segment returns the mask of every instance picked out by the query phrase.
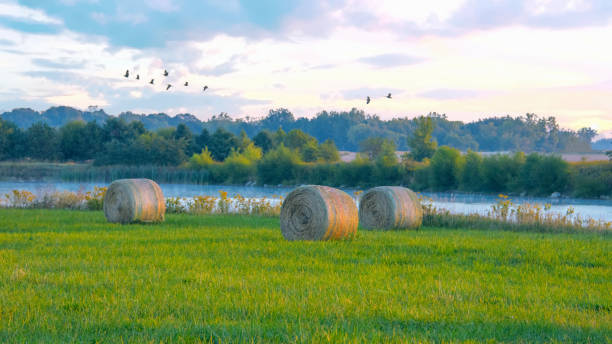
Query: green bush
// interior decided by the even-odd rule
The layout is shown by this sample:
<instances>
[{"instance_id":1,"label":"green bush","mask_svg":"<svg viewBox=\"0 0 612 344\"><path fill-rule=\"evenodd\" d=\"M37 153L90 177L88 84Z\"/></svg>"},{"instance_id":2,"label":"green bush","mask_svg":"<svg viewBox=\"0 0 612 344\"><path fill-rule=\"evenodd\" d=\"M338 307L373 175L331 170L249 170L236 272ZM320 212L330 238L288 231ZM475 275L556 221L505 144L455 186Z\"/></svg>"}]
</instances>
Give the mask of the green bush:
<instances>
[{"instance_id":1,"label":"green bush","mask_svg":"<svg viewBox=\"0 0 612 344\"><path fill-rule=\"evenodd\" d=\"M469 149L467 153L464 157L465 163L461 174L460 183L460 189L464 191L477 192L482 190L483 178L483 159L481 155Z\"/></svg>"},{"instance_id":2,"label":"green bush","mask_svg":"<svg viewBox=\"0 0 612 344\"><path fill-rule=\"evenodd\" d=\"M507 193L513 191L518 191L520 188L518 179L521 168L525 161L524 153L520 152L513 155L504 154L500 154L484 157L483 162L483 191L495 193Z\"/></svg>"},{"instance_id":3,"label":"green bush","mask_svg":"<svg viewBox=\"0 0 612 344\"><path fill-rule=\"evenodd\" d=\"M266 153L257 165L257 181L261 184L289 184L297 182L298 169L302 163L299 152L290 149L281 144L278 147Z\"/></svg>"},{"instance_id":4,"label":"green bush","mask_svg":"<svg viewBox=\"0 0 612 344\"><path fill-rule=\"evenodd\" d=\"M612 197L612 162L601 161L601 162L578 163L571 166L572 167L573 185L573 196L578 197L597 198L602 197Z\"/></svg>"},{"instance_id":5,"label":"green bush","mask_svg":"<svg viewBox=\"0 0 612 344\"><path fill-rule=\"evenodd\" d=\"M463 158L458 150L447 146L442 146L437 149L432 158L429 169L430 171L430 186L435 190L455 190L459 187L459 182L464 162Z\"/></svg>"},{"instance_id":6,"label":"green bush","mask_svg":"<svg viewBox=\"0 0 612 344\"><path fill-rule=\"evenodd\" d=\"M541 155L536 153L532 153L527 156L520 172L520 189L528 194L535 195L549 195L555 192L564 192L568 190L570 185L570 177L569 164L558 156Z\"/></svg>"}]
</instances>

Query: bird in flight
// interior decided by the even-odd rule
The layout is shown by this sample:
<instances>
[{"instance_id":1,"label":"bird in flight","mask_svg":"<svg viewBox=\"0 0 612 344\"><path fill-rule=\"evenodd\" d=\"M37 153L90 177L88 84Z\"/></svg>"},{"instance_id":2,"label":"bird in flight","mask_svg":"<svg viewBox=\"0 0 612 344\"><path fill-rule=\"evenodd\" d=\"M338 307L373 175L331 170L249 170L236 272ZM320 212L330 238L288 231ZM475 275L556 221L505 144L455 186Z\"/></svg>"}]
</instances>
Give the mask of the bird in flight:
<instances>
[{"instance_id":1,"label":"bird in flight","mask_svg":"<svg viewBox=\"0 0 612 344\"><path fill-rule=\"evenodd\" d=\"M387 93L389 94L386 96L387 97L385 98L392 99L392 97L391 93Z\"/></svg>"},{"instance_id":2,"label":"bird in flight","mask_svg":"<svg viewBox=\"0 0 612 344\"><path fill-rule=\"evenodd\" d=\"M164 74L163 75L167 77L169 74L167 70L164 70Z\"/></svg>"},{"instance_id":3,"label":"bird in flight","mask_svg":"<svg viewBox=\"0 0 612 344\"><path fill-rule=\"evenodd\" d=\"M168 84L166 90L168 90L173 86L171 84Z\"/></svg>"},{"instance_id":4,"label":"bird in flight","mask_svg":"<svg viewBox=\"0 0 612 344\"><path fill-rule=\"evenodd\" d=\"M140 78L139 74L137 74L136 79L136 80L140 80Z\"/></svg>"},{"instance_id":5,"label":"bird in flight","mask_svg":"<svg viewBox=\"0 0 612 344\"><path fill-rule=\"evenodd\" d=\"M154 83L154 79L151 79L151 81L149 83L153 85Z\"/></svg>"},{"instance_id":6,"label":"bird in flight","mask_svg":"<svg viewBox=\"0 0 612 344\"><path fill-rule=\"evenodd\" d=\"M369 104L371 100L369 96L367 96L366 100L366 104Z\"/></svg>"},{"instance_id":7,"label":"bird in flight","mask_svg":"<svg viewBox=\"0 0 612 344\"><path fill-rule=\"evenodd\" d=\"M185 81L184 86L188 86L188 82L186 82Z\"/></svg>"},{"instance_id":8,"label":"bird in flight","mask_svg":"<svg viewBox=\"0 0 612 344\"><path fill-rule=\"evenodd\" d=\"M203 88L203 92L207 90L208 88L208 86L204 86Z\"/></svg>"},{"instance_id":9,"label":"bird in flight","mask_svg":"<svg viewBox=\"0 0 612 344\"><path fill-rule=\"evenodd\" d=\"M124 77L127 78L129 78L129 70L126 70Z\"/></svg>"}]
</instances>

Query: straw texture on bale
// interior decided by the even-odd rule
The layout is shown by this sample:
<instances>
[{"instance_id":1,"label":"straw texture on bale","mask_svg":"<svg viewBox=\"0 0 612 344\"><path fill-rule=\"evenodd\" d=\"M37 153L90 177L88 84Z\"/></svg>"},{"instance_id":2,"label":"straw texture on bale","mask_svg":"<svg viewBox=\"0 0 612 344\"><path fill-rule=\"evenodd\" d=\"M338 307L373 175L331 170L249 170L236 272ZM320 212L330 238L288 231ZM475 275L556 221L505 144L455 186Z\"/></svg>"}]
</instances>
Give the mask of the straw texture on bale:
<instances>
[{"instance_id":1,"label":"straw texture on bale","mask_svg":"<svg viewBox=\"0 0 612 344\"><path fill-rule=\"evenodd\" d=\"M362 227L368 229L379 229L383 230L398 229L407 229L420 227L422 223L423 213L422 207L416 194L409 189L403 187L389 186L383 186L370 189L362 197L359 204L359 220Z\"/></svg>"},{"instance_id":2,"label":"straw texture on bale","mask_svg":"<svg viewBox=\"0 0 612 344\"><path fill-rule=\"evenodd\" d=\"M104 212L108 222L119 223L146 222L160 222L164 220L165 208L165 200L162 191L158 184L151 180L147 179L123 179L112 182L105 195L103 205Z\"/></svg>"},{"instance_id":3,"label":"straw texture on bale","mask_svg":"<svg viewBox=\"0 0 612 344\"><path fill-rule=\"evenodd\" d=\"M343 239L352 237L356 233L358 224L358 211L355 203L351 197L343 191L330 187L313 185L299 187L292 191L286 198L281 206L280 221L281 231L286 240L314 240L312 241Z\"/></svg>"}]
</instances>

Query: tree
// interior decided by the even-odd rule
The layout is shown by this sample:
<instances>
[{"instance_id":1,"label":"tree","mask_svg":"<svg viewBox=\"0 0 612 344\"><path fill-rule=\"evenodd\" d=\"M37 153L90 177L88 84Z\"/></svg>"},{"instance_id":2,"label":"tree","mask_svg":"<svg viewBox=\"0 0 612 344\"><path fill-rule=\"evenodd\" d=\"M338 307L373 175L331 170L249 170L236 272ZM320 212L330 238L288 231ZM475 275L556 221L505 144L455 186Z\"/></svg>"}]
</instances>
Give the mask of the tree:
<instances>
[{"instance_id":1,"label":"tree","mask_svg":"<svg viewBox=\"0 0 612 344\"><path fill-rule=\"evenodd\" d=\"M254 144L262 149L263 153L267 153L268 151L274 147L274 134L272 133L268 130L261 130L253 139Z\"/></svg>"},{"instance_id":2,"label":"tree","mask_svg":"<svg viewBox=\"0 0 612 344\"><path fill-rule=\"evenodd\" d=\"M370 161L376 161L385 156L389 159L393 160L393 156L397 162L395 155L396 146L394 142L390 140L379 137L370 137L360 142L360 152L366 155Z\"/></svg>"},{"instance_id":3,"label":"tree","mask_svg":"<svg viewBox=\"0 0 612 344\"><path fill-rule=\"evenodd\" d=\"M259 183L264 184L290 183L295 181L297 174L297 169L301 163L299 152L290 149L281 144L279 146L265 154L257 166L257 178Z\"/></svg>"},{"instance_id":4,"label":"tree","mask_svg":"<svg viewBox=\"0 0 612 344\"><path fill-rule=\"evenodd\" d=\"M25 153L26 141L25 133L13 123L0 119L0 160L13 159L23 157Z\"/></svg>"},{"instance_id":5,"label":"tree","mask_svg":"<svg viewBox=\"0 0 612 344\"><path fill-rule=\"evenodd\" d=\"M317 144L317 140L311 136L305 133L299 129L296 129L289 131L283 141L283 142L287 148L300 150L304 147L308 145L313 143Z\"/></svg>"},{"instance_id":6,"label":"tree","mask_svg":"<svg viewBox=\"0 0 612 344\"><path fill-rule=\"evenodd\" d=\"M592 142L593 138L597 135L597 131L596 130L589 127L580 128L577 132L578 137L583 141L589 144Z\"/></svg>"},{"instance_id":7,"label":"tree","mask_svg":"<svg viewBox=\"0 0 612 344\"><path fill-rule=\"evenodd\" d=\"M237 137L223 128L218 128L215 132L210 138L208 147L210 151L213 158L217 161L223 161L229 154L233 148L238 148L239 143Z\"/></svg>"},{"instance_id":8,"label":"tree","mask_svg":"<svg viewBox=\"0 0 612 344\"><path fill-rule=\"evenodd\" d=\"M198 169L205 168L216 163L212 157L207 147L203 149L202 149L201 153L197 154L193 154L189 161L188 166L191 168Z\"/></svg>"},{"instance_id":9,"label":"tree","mask_svg":"<svg viewBox=\"0 0 612 344\"><path fill-rule=\"evenodd\" d=\"M392 166L397 165L398 159L396 153L396 146L394 142L390 140L383 140L382 145L380 148L380 151L376 159L377 164L383 166Z\"/></svg>"},{"instance_id":10,"label":"tree","mask_svg":"<svg viewBox=\"0 0 612 344\"><path fill-rule=\"evenodd\" d=\"M408 145L411 150L411 155L414 160L421 161L426 158L432 157L436 151L437 142L432 139L432 133L434 129L434 123L432 117L429 116L425 117L421 116L415 120L417 126L412 135L408 140Z\"/></svg>"},{"instance_id":11,"label":"tree","mask_svg":"<svg viewBox=\"0 0 612 344\"><path fill-rule=\"evenodd\" d=\"M68 123L59 129L60 142L60 148L64 159L80 161L94 158L100 151L102 147L102 128L97 125L96 122L92 122L86 123L82 121L74 121Z\"/></svg>"},{"instance_id":12,"label":"tree","mask_svg":"<svg viewBox=\"0 0 612 344\"><path fill-rule=\"evenodd\" d=\"M28 156L34 159L41 160L56 160L62 157L59 147L59 136L56 129L52 128L47 123L37 122L30 127L27 131L26 134L28 146Z\"/></svg>"},{"instance_id":13,"label":"tree","mask_svg":"<svg viewBox=\"0 0 612 344\"><path fill-rule=\"evenodd\" d=\"M430 185L437 190L454 190L458 187L463 165L463 160L460 152L456 149L446 146L439 147L431 158L430 171Z\"/></svg>"},{"instance_id":14,"label":"tree","mask_svg":"<svg viewBox=\"0 0 612 344\"><path fill-rule=\"evenodd\" d=\"M195 141L196 151L197 151L201 150L207 147L210 143L210 136L209 132L205 127L195 139Z\"/></svg>"},{"instance_id":15,"label":"tree","mask_svg":"<svg viewBox=\"0 0 612 344\"><path fill-rule=\"evenodd\" d=\"M541 155L536 153L532 153L527 156L519 172L520 185L516 186L528 194L537 195L549 195L554 192L563 192L567 190L570 177L569 164L559 156L545 155Z\"/></svg>"},{"instance_id":16,"label":"tree","mask_svg":"<svg viewBox=\"0 0 612 344\"><path fill-rule=\"evenodd\" d=\"M174 139L182 142L182 146L184 146L185 154L186 156L190 156L197 152L198 150L195 139L189 128L184 124L180 123L176 128L176 130L174 133Z\"/></svg>"},{"instance_id":17,"label":"tree","mask_svg":"<svg viewBox=\"0 0 612 344\"><path fill-rule=\"evenodd\" d=\"M340 160L340 156L337 148L333 141L332 141L328 139L326 141L319 145L319 151L318 151L320 159L325 162L337 162Z\"/></svg>"},{"instance_id":18,"label":"tree","mask_svg":"<svg viewBox=\"0 0 612 344\"><path fill-rule=\"evenodd\" d=\"M465 160L465 164L461 176L460 185L462 190L476 192L481 191L483 181L483 177L482 166L483 160L481 155L469 149L464 158Z\"/></svg>"}]
</instances>

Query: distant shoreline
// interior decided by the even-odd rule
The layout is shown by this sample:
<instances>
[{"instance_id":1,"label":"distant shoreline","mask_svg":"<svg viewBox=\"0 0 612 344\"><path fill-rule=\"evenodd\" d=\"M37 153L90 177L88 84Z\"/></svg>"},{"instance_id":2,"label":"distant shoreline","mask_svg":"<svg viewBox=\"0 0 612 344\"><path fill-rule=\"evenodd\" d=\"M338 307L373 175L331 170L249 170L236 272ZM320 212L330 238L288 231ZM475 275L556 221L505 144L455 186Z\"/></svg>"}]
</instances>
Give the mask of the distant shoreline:
<instances>
[{"instance_id":1,"label":"distant shoreline","mask_svg":"<svg viewBox=\"0 0 612 344\"><path fill-rule=\"evenodd\" d=\"M592 152L590 153L541 153L539 154L554 155L560 155L562 159L568 162L579 162L583 161L587 162L600 161L607 161L609 160L606 154L599 152ZM345 162L349 162L354 160L358 152L346 151L339 151L340 159ZM488 156L496 154L507 154L513 152L505 151L500 151L496 152L476 152L484 156ZM398 158L399 158L410 151L397 151L396 154Z\"/></svg>"}]
</instances>

